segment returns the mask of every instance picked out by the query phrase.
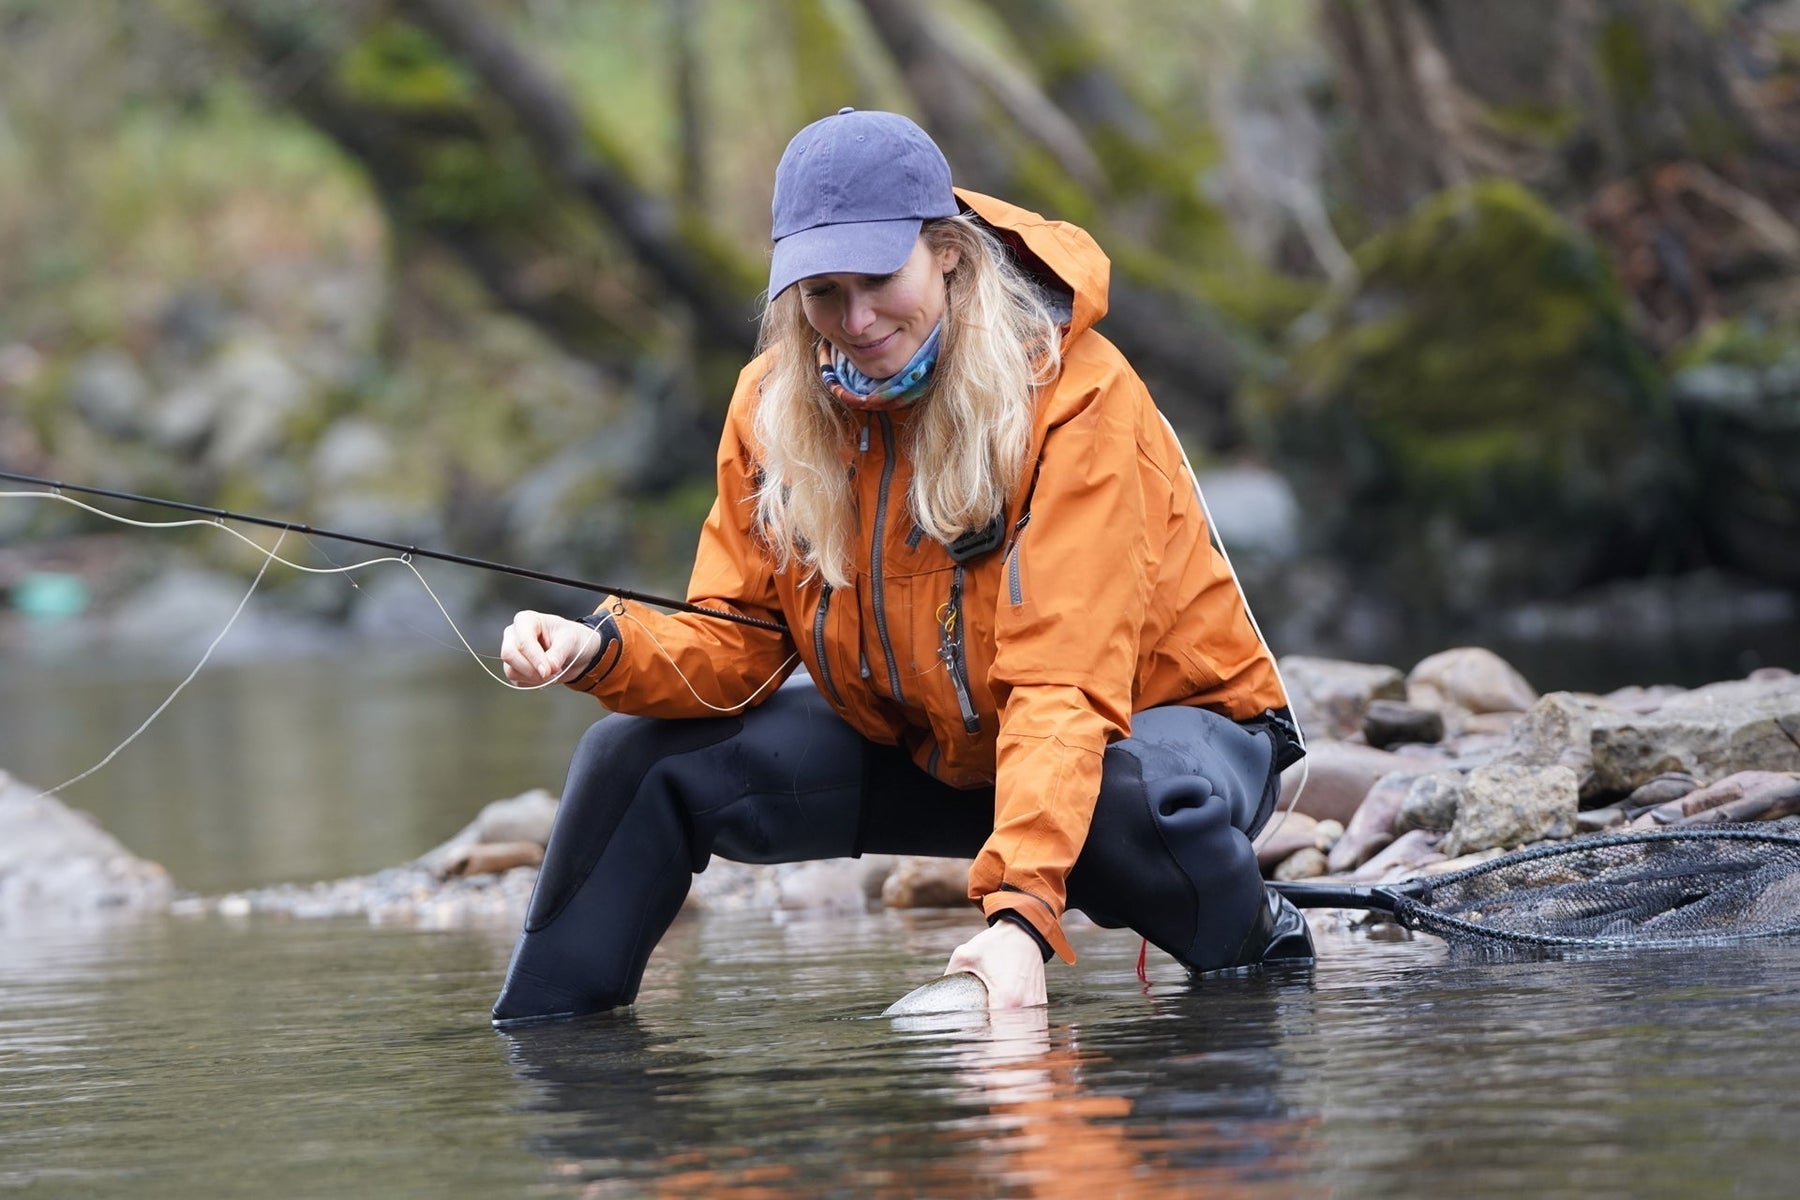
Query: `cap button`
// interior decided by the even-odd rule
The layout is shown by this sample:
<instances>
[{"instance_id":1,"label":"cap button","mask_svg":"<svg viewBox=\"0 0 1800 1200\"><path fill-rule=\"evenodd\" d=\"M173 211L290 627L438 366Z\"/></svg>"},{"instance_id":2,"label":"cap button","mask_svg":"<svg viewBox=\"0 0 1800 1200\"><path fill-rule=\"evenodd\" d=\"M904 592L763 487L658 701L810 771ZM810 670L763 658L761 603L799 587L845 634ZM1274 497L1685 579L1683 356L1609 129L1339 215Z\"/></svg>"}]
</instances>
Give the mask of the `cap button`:
<instances>
[{"instance_id":1,"label":"cap button","mask_svg":"<svg viewBox=\"0 0 1800 1200\"><path fill-rule=\"evenodd\" d=\"M837 115L843 115L856 111L853 106L846 106L839 109Z\"/></svg>"}]
</instances>

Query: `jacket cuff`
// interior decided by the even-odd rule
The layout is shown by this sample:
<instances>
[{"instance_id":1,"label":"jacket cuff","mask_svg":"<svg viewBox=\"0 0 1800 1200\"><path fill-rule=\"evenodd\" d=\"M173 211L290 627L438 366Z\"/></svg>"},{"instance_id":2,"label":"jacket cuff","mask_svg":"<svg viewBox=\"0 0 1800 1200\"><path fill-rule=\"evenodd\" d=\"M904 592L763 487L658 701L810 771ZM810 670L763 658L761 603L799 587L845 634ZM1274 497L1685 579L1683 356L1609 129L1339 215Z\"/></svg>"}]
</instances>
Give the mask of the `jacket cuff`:
<instances>
[{"instance_id":1,"label":"jacket cuff","mask_svg":"<svg viewBox=\"0 0 1800 1200\"><path fill-rule=\"evenodd\" d=\"M1001 889L987 894L980 901L984 914L991 925L995 919L1003 916L1027 924L1042 943L1065 963L1075 963L1076 955L1061 928L1059 915L1047 901L1010 885L1002 884Z\"/></svg>"},{"instance_id":2,"label":"jacket cuff","mask_svg":"<svg viewBox=\"0 0 1800 1200\"><path fill-rule=\"evenodd\" d=\"M623 658L623 641L615 620L611 601L596 611L581 619L580 623L595 631L599 638L599 645L587 662L576 675L565 681L565 685L575 690L590 693L607 677Z\"/></svg>"}]
</instances>

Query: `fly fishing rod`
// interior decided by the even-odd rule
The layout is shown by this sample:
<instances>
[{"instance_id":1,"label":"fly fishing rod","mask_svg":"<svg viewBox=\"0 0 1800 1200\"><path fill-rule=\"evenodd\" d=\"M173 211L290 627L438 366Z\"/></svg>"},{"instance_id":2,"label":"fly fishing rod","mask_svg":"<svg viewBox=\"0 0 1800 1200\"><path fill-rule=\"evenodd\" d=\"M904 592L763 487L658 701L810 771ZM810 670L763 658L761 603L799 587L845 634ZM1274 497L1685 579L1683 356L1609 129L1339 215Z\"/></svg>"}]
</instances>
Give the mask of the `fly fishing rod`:
<instances>
[{"instance_id":1,"label":"fly fishing rod","mask_svg":"<svg viewBox=\"0 0 1800 1200\"><path fill-rule=\"evenodd\" d=\"M262 526L386 550L408 556L435 560L567 587L596 594L607 594L664 608L711 617L760 628L787 633L787 626L780 622L707 607L683 601L468 556L424 548L376 538L318 528L302 523L269 518L184 502L0 471L0 479L47 488L53 493L70 492L203 515L217 519Z\"/></svg>"}]
</instances>

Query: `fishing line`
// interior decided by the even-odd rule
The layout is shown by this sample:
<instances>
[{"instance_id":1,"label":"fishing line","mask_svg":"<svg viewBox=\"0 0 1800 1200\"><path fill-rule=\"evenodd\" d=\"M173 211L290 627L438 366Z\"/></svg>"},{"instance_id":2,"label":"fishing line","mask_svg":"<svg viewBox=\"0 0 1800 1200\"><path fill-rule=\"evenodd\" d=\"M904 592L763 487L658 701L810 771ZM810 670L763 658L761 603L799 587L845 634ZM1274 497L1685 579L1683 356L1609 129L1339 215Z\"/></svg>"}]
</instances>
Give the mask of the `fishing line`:
<instances>
[{"instance_id":1,"label":"fishing line","mask_svg":"<svg viewBox=\"0 0 1800 1200\"><path fill-rule=\"evenodd\" d=\"M411 553L380 557L323 568L292 561L278 552L290 529L280 527L274 548L265 548L248 536L224 523L222 516L150 522L113 513L57 491L0 491L0 498L55 500L120 524L143 529L170 529L202 526L221 530L256 550L264 558L251 585L220 632L207 647L199 662L138 728L95 765L40 795L50 796L93 775L114 760L158 718L202 670L243 611L273 562L306 574L343 576L355 590L362 590L352 573L387 562L406 566L430 598L465 651L487 676L510 690L525 692L541 690L562 682L598 647L600 636L597 630L585 629L582 646L553 676L536 685L517 684L496 673L487 663L499 657L478 653L436 592L412 560ZM717 712L733 715L751 704L785 672L798 656L795 651L741 703L730 708L717 706L700 696L678 662L643 621L620 606L616 612L641 627L700 705Z\"/></svg>"},{"instance_id":2,"label":"fishing line","mask_svg":"<svg viewBox=\"0 0 1800 1200\"><path fill-rule=\"evenodd\" d=\"M640 627L650 640L669 662L697 702L709 709L727 715L736 715L755 702L759 695L779 678L798 657L798 651L791 653L776 670L741 703L731 707L721 707L710 703L700 696L673 656L661 643L646 623L620 605L611 610L616 618L622 616Z\"/></svg>"},{"instance_id":3,"label":"fishing line","mask_svg":"<svg viewBox=\"0 0 1800 1200\"><path fill-rule=\"evenodd\" d=\"M276 556L282 539L282 534L277 539L275 550L263 551L266 556L250 586L223 627L214 638L191 671L133 732L96 764L64 782L38 794L34 799L52 796L92 776L110 763L139 737L172 703L205 666L218 646L222 642L244 610Z\"/></svg>"},{"instance_id":4,"label":"fishing line","mask_svg":"<svg viewBox=\"0 0 1800 1200\"><path fill-rule=\"evenodd\" d=\"M320 575L347 575L367 567L388 563L399 563L412 572L440 612L462 646L489 677L512 690L523 691L541 690L559 682L574 663L580 661L579 654L551 679L536 685L516 684L495 673L485 661L497 656L483 655L475 650L433 588L407 555L377 557L342 566L322 568L296 562L261 546L252 538L224 523L221 518L148 521L126 517L94 506L59 492L29 491L0 491L0 498L52 499L119 523L143 529L171 529L202 526L221 530L265 556L264 571L274 561L302 573ZM287 532L284 528L277 540L277 549Z\"/></svg>"}]
</instances>

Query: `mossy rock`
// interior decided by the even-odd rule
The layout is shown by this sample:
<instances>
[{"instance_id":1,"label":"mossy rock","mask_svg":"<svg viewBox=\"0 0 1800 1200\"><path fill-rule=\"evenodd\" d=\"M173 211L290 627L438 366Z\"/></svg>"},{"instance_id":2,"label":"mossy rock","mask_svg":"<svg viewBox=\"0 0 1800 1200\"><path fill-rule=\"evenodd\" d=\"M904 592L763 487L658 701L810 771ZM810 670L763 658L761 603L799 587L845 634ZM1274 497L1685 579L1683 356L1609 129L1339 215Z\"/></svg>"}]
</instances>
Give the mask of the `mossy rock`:
<instances>
[{"instance_id":1,"label":"mossy rock","mask_svg":"<svg viewBox=\"0 0 1800 1200\"><path fill-rule=\"evenodd\" d=\"M1626 301L1597 251L1526 189L1496 180L1441 193L1356 253L1360 283L1308 318L1285 377L1259 391L1255 404L1275 453L1311 502L1321 540L1432 603L1481 604L1497 597L1553 594L1603 577L1646 570L1670 535L1683 505L1673 422L1655 365L1628 327Z\"/></svg>"},{"instance_id":2,"label":"mossy rock","mask_svg":"<svg viewBox=\"0 0 1800 1200\"><path fill-rule=\"evenodd\" d=\"M1708 553L1720 565L1788 586L1800 586L1800 321L1745 318L1715 323L1703 330L1675 356L1680 368L1672 378L1672 394L1699 489L1697 510Z\"/></svg>"}]
</instances>

